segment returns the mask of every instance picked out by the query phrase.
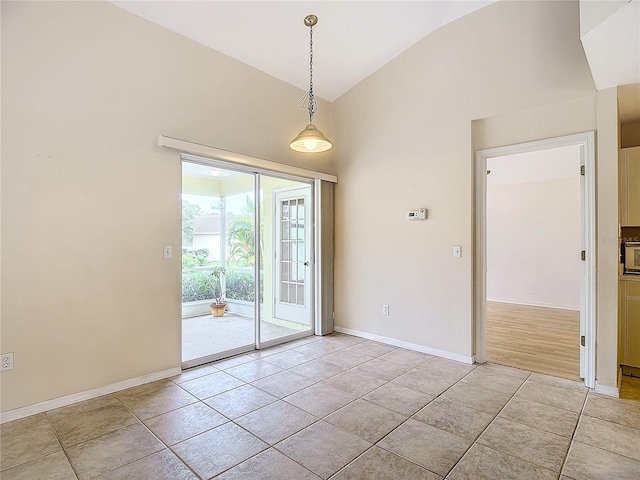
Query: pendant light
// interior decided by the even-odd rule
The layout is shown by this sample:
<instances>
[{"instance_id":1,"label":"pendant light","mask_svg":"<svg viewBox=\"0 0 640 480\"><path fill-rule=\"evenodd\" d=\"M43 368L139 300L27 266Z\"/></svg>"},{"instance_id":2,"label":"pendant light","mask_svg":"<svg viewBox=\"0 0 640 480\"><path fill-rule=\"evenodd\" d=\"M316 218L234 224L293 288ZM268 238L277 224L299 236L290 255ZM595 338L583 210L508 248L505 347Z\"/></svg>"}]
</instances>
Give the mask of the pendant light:
<instances>
[{"instance_id":1,"label":"pendant light","mask_svg":"<svg viewBox=\"0 0 640 480\"><path fill-rule=\"evenodd\" d=\"M313 91L313 26L317 24L317 16L313 15L308 15L304 20L304 24L310 28L310 78L309 91L301 101L301 108L308 108L309 118L309 125L296 136L290 143L290 148L296 151L310 153L326 151L333 147L331 141L319 130L313 124L313 116L317 109L317 105Z\"/></svg>"}]
</instances>

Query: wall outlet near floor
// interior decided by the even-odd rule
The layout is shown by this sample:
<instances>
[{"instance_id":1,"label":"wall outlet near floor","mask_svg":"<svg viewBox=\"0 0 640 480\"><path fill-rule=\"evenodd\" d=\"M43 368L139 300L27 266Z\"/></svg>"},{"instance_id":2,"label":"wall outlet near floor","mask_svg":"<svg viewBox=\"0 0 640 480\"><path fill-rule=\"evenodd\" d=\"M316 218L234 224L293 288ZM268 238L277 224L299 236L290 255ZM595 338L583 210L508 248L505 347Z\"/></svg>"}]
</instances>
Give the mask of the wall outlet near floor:
<instances>
[{"instance_id":1,"label":"wall outlet near floor","mask_svg":"<svg viewBox=\"0 0 640 480\"><path fill-rule=\"evenodd\" d=\"M389 306L388 304L384 304L382 310L383 315L389 315Z\"/></svg>"},{"instance_id":2,"label":"wall outlet near floor","mask_svg":"<svg viewBox=\"0 0 640 480\"><path fill-rule=\"evenodd\" d=\"M14 362L13 353L8 353L6 354L1 354L0 361L1 369L0 371L11 370L13 369Z\"/></svg>"}]
</instances>

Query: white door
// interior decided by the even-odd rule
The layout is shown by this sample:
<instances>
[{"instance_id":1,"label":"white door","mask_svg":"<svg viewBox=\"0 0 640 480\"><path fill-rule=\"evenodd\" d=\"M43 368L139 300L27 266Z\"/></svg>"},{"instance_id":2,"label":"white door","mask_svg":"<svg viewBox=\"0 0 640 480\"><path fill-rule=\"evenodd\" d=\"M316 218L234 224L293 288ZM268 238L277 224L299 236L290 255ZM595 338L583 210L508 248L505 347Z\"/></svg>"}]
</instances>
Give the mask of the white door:
<instances>
[{"instance_id":1,"label":"white door","mask_svg":"<svg viewBox=\"0 0 640 480\"><path fill-rule=\"evenodd\" d=\"M311 233L312 228L311 215L311 186L299 188L276 191L274 200L275 238L275 303L274 310L276 318L293 322L303 325L310 325L311 317Z\"/></svg>"}]
</instances>

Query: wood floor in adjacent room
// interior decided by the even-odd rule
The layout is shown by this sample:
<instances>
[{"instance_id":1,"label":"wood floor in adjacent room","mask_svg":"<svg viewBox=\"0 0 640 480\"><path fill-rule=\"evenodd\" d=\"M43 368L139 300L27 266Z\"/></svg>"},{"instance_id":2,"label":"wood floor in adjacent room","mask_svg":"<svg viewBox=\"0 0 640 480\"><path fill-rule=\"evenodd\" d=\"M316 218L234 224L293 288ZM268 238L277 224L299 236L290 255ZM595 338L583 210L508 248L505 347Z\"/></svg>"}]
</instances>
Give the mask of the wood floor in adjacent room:
<instances>
[{"instance_id":1,"label":"wood floor in adjacent room","mask_svg":"<svg viewBox=\"0 0 640 480\"><path fill-rule=\"evenodd\" d=\"M579 380L579 311L511 304L487 301L487 361L573 380Z\"/></svg>"}]
</instances>

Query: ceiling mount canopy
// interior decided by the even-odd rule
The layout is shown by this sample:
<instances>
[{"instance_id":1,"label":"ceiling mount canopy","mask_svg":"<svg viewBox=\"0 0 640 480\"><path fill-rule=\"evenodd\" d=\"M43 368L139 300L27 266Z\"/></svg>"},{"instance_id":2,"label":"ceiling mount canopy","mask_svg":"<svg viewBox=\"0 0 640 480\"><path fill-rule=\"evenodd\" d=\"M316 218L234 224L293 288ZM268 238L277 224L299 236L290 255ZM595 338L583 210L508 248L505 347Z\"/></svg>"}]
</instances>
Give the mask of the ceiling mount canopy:
<instances>
[{"instance_id":1,"label":"ceiling mount canopy","mask_svg":"<svg viewBox=\"0 0 640 480\"><path fill-rule=\"evenodd\" d=\"M317 24L318 18L314 15L307 15L304 20L304 24L310 28L310 77L309 90L302 100L300 106L304 108L308 109L309 119L309 124L290 142L290 148L296 151L308 153L323 152L332 148L332 143L324 134L313 125L313 116L317 110L317 103L314 96L313 89L313 27Z\"/></svg>"}]
</instances>

